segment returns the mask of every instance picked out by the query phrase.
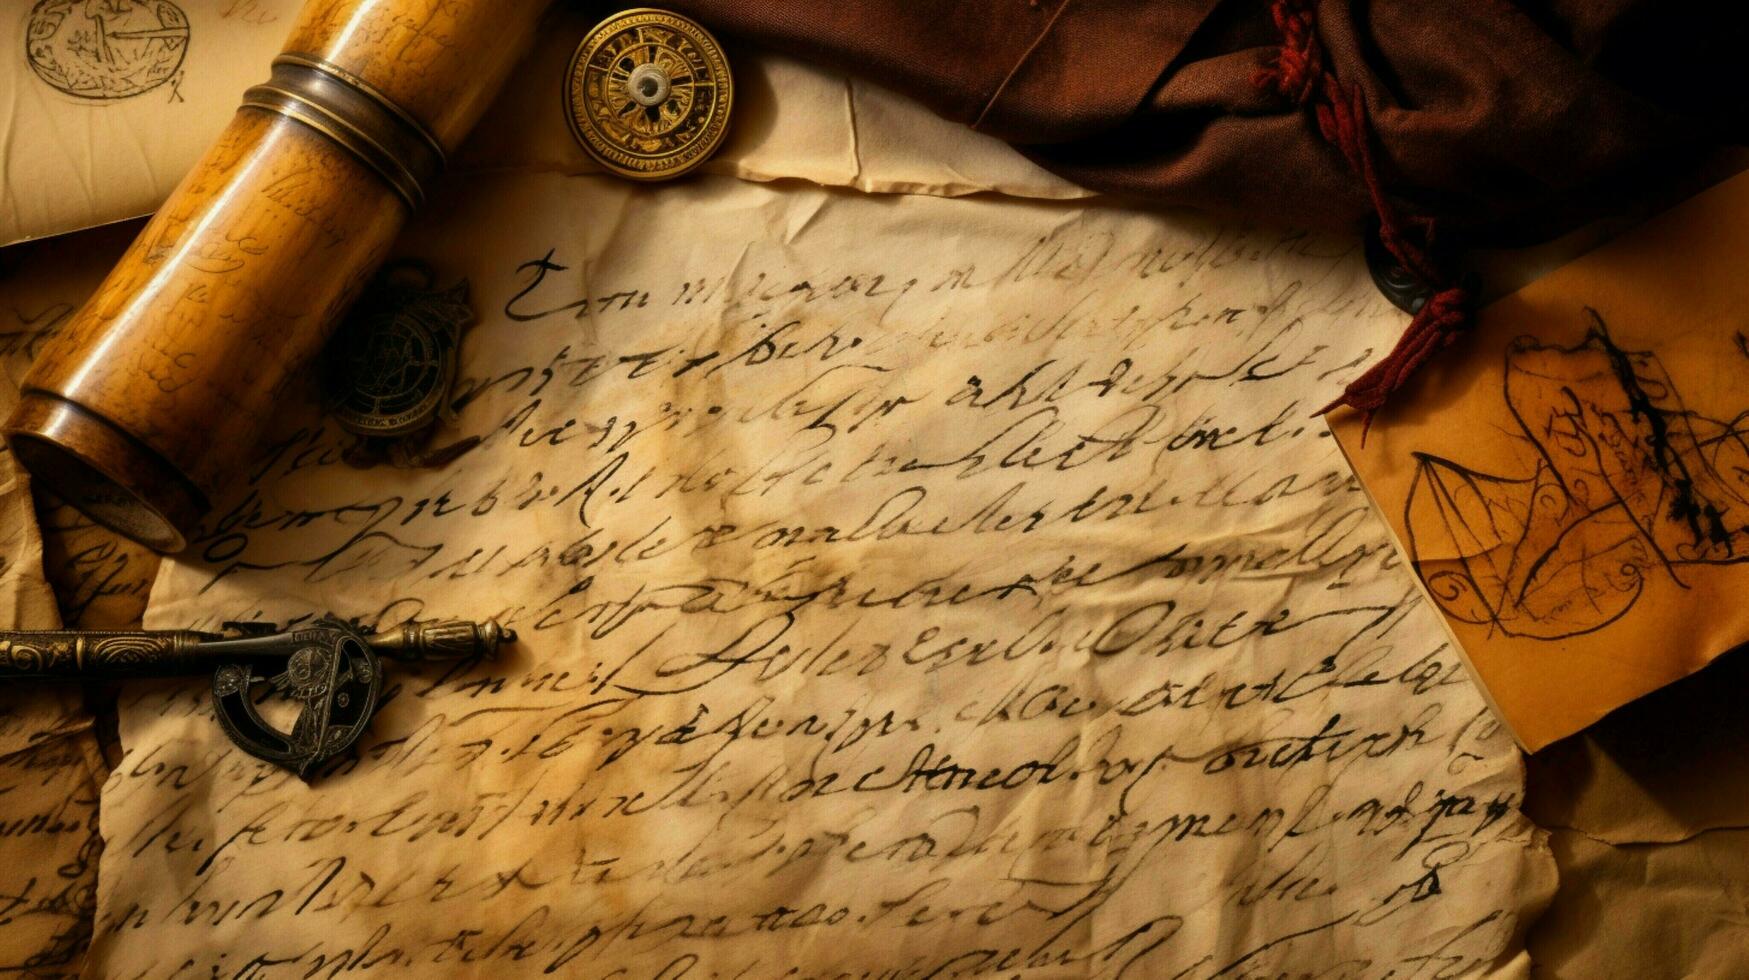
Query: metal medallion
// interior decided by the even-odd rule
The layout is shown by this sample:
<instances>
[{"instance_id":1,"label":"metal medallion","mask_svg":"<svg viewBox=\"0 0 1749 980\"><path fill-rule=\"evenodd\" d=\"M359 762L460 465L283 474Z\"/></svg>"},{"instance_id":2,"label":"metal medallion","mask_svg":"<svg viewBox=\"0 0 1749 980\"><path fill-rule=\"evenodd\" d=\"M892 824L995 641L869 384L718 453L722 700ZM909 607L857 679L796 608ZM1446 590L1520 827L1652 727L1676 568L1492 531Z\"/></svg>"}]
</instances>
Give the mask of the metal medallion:
<instances>
[{"instance_id":1,"label":"metal medallion","mask_svg":"<svg viewBox=\"0 0 1749 980\"><path fill-rule=\"evenodd\" d=\"M265 674L250 662L221 665L214 673L211 686L216 718L232 741L254 757L290 769L306 779L324 762L349 750L360 739L373 716L381 695L381 668L362 631L331 616L317 622L315 629L305 630L311 641L295 649L278 674ZM257 710L263 698L258 685L300 708L289 731L278 726Z\"/></svg>"},{"instance_id":2,"label":"metal medallion","mask_svg":"<svg viewBox=\"0 0 1749 980\"><path fill-rule=\"evenodd\" d=\"M442 465L478 443L477 436L435 451L419 451L417 445L440 418L453 421L448 404L461 332L473 319L466 279L447 289L436 289L434 271L418 261L404 261L385 267L353 307L328 350L326 383L333 415L341 427L361 438L347 456L353 465L369 465L385 454L397 465L418 466Z\"/></svg>"},{"instance_id":3,"label":"metal medallion","mask_svg":"<svg viewBox=\"0 0 1749 980\"><path fill-rule=\"evenodd\" d=\"M573 133L585 149L609 171L630 179L655 181L677 177L699 166L715 152L726 134L733 97L733 83L728 62L717 40L693 20L665 11L642 8L620 12L597 25L578 48L568 68L565 92L567 114Z\"/></svg>"}]
</instances>

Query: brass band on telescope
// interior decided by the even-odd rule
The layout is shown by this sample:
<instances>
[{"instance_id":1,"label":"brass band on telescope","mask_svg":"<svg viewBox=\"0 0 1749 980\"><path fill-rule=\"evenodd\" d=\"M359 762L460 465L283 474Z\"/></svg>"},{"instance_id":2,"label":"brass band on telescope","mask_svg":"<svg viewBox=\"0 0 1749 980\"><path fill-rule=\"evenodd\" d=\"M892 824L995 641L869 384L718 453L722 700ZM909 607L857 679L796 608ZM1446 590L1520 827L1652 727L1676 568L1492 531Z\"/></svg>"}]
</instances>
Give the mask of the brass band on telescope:
<instances>
[{"instance_id":1,"label":"brass band on telescope","mask_svg":"<svg viewBox=\"0 0 1749 980\"><path fill-rule=\"evenodd\" d=\"M245 91L242 106L278 113L312 128L341 146L385 181L414 210L424 205L426 185L445 169L445 155L439 142L422 124L378 90L355 75L335 65L307 55L287 53L274 58L270 80Z\"/></svg>"},{"instance_id":2,"label":"brass band on telescope","mask_svg":"<svg viewBox=\"0 0 1749 980\"><path fill-rule=\"evenodd\" d=\"M242 106L88 299L46 335L2 431L37 485L52 488L96 520L162 551L181 551L194 539L224 532L200 524L218 494L238 480L253 450L282 410L289 386L319 352L340 318L391 251L398 232L533 38L547 0L313 0L303 3L267 82L250 90Z\"/></svg>"}]
</instances>

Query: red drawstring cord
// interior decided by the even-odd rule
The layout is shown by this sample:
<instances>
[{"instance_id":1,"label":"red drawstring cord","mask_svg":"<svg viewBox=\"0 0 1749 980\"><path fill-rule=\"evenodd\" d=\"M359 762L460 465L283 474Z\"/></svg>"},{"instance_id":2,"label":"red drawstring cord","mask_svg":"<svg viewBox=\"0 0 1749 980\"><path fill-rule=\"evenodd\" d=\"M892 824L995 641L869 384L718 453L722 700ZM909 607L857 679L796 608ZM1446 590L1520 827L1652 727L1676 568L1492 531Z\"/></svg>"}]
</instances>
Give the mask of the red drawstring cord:
<instances>
[{"instance_id":1,"label":"red drawstring cord","mask_svg":"<svg viewBox=\"0 0 1749 980\"><path fill-rule=\"evenodd\" d=\"M1253 83L1301 106L1310 106L1322 138L1341 152L1351 170L1362 180L1378 218L1378 235L1389 255L1432 292L1390 352L1351 384L1318 415L1344 405L1365 413L1368 427L1373 414L1433 356L1453 343L1470 324L1471 296L1463 286L1450 283L1428 253L1436 235L1433 219L1416 216L1402 218L1384 192L1372 155L1372 138L1364 99L1359 88L1345 85L1325 66L1324 52L1316 34L1316 18L1312 0L1272 0L1271 13L1284 41L1273 65L1257 71Z\"/></svg>"}]
</instances>

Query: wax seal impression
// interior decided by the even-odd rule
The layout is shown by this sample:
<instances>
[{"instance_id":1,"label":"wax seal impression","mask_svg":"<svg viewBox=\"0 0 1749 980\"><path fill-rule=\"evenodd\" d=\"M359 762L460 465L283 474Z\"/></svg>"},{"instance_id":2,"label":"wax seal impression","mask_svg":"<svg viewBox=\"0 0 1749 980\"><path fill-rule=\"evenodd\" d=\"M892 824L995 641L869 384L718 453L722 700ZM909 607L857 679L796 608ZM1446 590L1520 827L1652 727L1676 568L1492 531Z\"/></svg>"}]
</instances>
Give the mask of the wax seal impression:
<instances>
[{"instance_id":1,"label":"wax seal impression","mask_svg":"<svg viewBox=\"0 0 1749 980\"><path fill-rule=\"evenodd\" d=\"M178 76L190 41L189 19L171 0L39 0L30 13L26 28L25 51L28 64L42 81L65 94L84 99L103 101L127 98L142 94Z\"/></svg>"},{"instance_id":2,"label":"wax seal impression","mask_svg":"<svg viewBox=\"0 0 1749 980\"><path fill-rule=\"evenodd\" d=\"M1413 315L1423 307L1433 291L1402 266L1386 248L1375 230L1368 235L1365 244L1365 255L1370 275L1375 286L1394 306Z\"/></svg>"},{"instance_id":3,"label":"wax seal impression","mask_svg":"<svg viewBox=\"0 0 1749 980\"><path fill-rule=\"evenodd\" d=\"M572 131L585 150L611 172L631 179L655 181L677 177L699 166L715 152L726 134L733 96L733 84L729 65L720 45L700 24L676 14L642 7L617 14L597 25L579 46L568 68L565 90L566 109Z\"/></svg>"},{"instance_id":4,"label":"wax seal impression","mask_svg":"<svg viewBox=\"0 0 1749 980\"><path fill-rule=\"evenodd\" d=\"M477 436L431 451L420 447L438 420L455 421L448 405L461 332L473 319L466 279L444 290L435 287L435 274L426 264L406 259L385 267L367 288L343 322L327 351L326 386L333 416L343 429L360 437L345 458L354 466L369 466L384 458L399 466L443 466L480 442Z\"/></svg>"}]
</instances>

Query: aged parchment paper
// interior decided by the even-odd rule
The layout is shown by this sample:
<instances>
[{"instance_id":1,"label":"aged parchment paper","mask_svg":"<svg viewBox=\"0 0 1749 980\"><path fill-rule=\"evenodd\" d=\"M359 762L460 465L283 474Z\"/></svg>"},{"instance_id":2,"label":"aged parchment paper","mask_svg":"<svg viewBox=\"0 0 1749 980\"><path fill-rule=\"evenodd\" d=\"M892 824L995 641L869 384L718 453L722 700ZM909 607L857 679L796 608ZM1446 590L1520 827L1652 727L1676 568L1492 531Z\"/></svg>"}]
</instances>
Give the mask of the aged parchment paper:
<instances>
[{"instance_id":1,"label":"aged parchment paper","mask_svg":"<svg viewBox=\"0 0 1749 980\"><path fill-rule=\"evenodd\" d=\"M89 720L74 684L0 685L0 921L0 971L40 976L69 975L77 971L89 935L97 877L97 810L101 765ZM41 550L27 484L9 453L0 449L0 629L53 629L60 625L54 598L41 574ZM11 381L0 373L0 405L17 398Z\"/></svg>"},{"instance_id":2,"label":"aged parchment paper","mask_svg":"<svg viewBox=\"0 0 1749 980\"><path fill-rule=\"evenodd\" d=\"M1738 599L1749 574L1749 439L1742 428L1749 363L1740 261L1749 248L1748 175L1733 178L1486 308L1464 346L1420 376L1368 426L1356 412L1341 413L1332 426L1491 697L1521 742L1533 751L1591 724L1619 706L1693 672L1749 638L1749 614Z\"/></svg>"},{"instance_id":3,"label":"aged parchment paper","mask_svg":"<svg viewBox=\"0 0 1749 980\"><path fill-rule=\"evenodd\" d=\"M1555 829L1549 837L1563 874L1560 893L1538 922L1530 940L1539 976L1558 978L1625 977L1742 977L1749 960L1744 944L1749 935L1742 913L1749 898L1744 882L1749 881L1749 831L1740 828L1713 830L1678 844L1608 844L1572 830Z\"/></svg>"},{"instance_id":4,"label":"aged parchment paper","mask_svg":"<svg viewBox=\"0 0 1749 980\"><path fill-rule=\"evenodd\" d=\"M1740 693L1749 682L1749 659L1741 649L1719 659L1706 668L1623 707L1579 735L1556 743L1527 760L1534 787L1527 801L1527 811L1542 827L1571 829L1608 844L1676 843L1691 840L1713 829L1749 829L1749 714Z\"/></svg>"},{"instance_id":5,"label":"aged parchment paper","mask_svg":"<svg viewBox=\"0 0 1749 980\"><path fill-rule=\"evenodd\" d=\"M101 845L97 835L98 790L105 770L79 686L70 683L0 683L0 973L40 977L77 975L90 934ZM28 481L7 449L0 445L0 629L54 629L62 625L55 598L43 576L43 544L38 532ZM22 373L41 314L68 293L81 294L89 285L69 263L64 249L35 246L27 252L8 252L0 277L0 412L16 401L15 379Z\"/></svg>"},{"instance_id":6,"label":"aged parchment paper","mask_svg":"<svg viewBox=\"0 0 1749 980\"><path fill-rule=\"evenodd\" d=\"M23 511L16 516L31 523L33 539L41 531L41 570L54 592L49 601L59 609L60 623L68 628L119 629L138 628L158 563L158 555L94 523L38 486L33 487L35 514ZM139 223L117 223L67 236L15 245L0 252L0 366L13 386L20 385L38 349L81 304L139 231ZM0 401L0 409L9 409L17 395L11 390Z\"/></svg>"},{"instance_id":7,"label":"aged parchment paper","mask_svg":"<svg viewBox=\"0 0 1749 980\"><path fill-rule=\"evenodd\" d=\"M151 626L337 612L371 619L498 615L524 638L501 662L400 672L366 747L309 787L238 754L209 723L201 682L135 685L122 700L123 759L103 794L105 858L90 972L97 976L414 974L620 976L1250 976L1292 973L1423 977L1526 970L1518 936L1553 885L1549 859L1520 813L1521 770L1311 409L1397 328L1350 249L1329 241L1098 207L777 189L713 177L658 190L536 173L483 178L435 208L404 247L471 285L484 317L465 342L460 429L488 439L442 473L346 469L335 430L298 411L152 595Z\"/></svg>"},{"instance_id":8,"label":"aged parchment paper","mask_svg":"<svg viewBox=\"0 0 1749 980\"><path fill-rule=\"evenodd\" d=\"M921 193L953 197L992 192L1020 197L1066 199L1087 197L1092 193L1037 166L999 140L937 116L916 102L861 79L722 37L732 63L736 89L733 123L721 151L703 165L703 172L762 182L793 180L881 193ZM562 78L575 49L601 14L560 5L549 12L533 48L459 153L455 169L462 174L505 169L540 170L571 174L600 173L600 167L577 145L551 95L553 79Z\"/></svg>"},{"instance_id":9,"label":"aged parchment paper","mask_svg":"<svg viewBox=\"0 0 1749 980\"><path fill-rule=\"evenodd\" d=\"M16 0L0 16L0 176L0 245L142 215L157 207L230 118L245 88L266 78L266 64L279 49L302 0Z\"/></svg>"}]
</instances>

